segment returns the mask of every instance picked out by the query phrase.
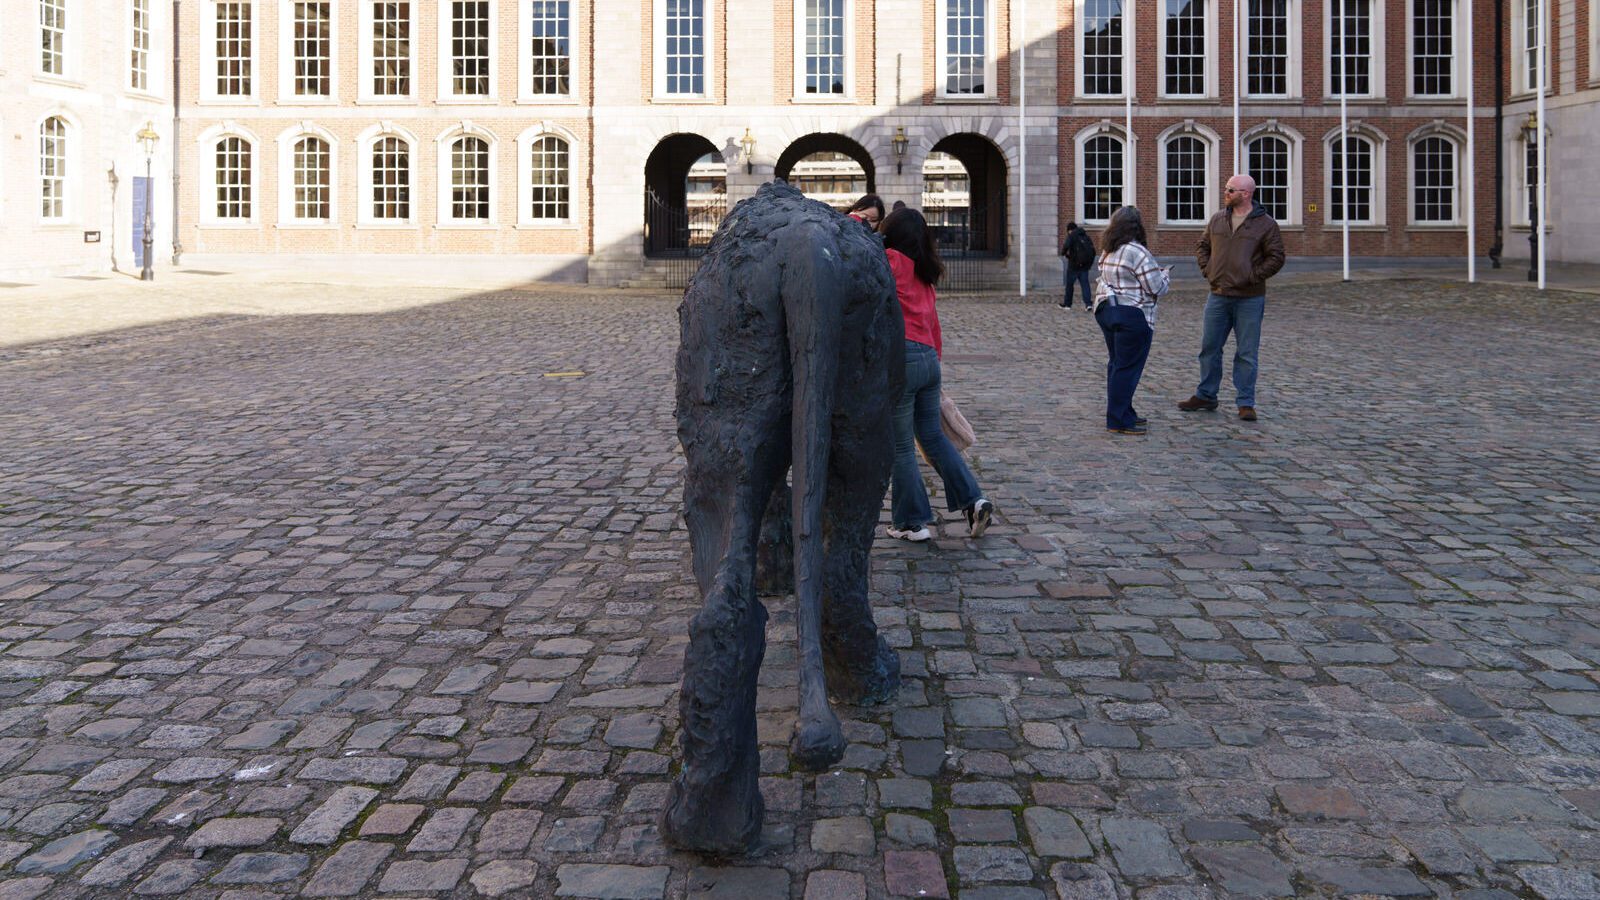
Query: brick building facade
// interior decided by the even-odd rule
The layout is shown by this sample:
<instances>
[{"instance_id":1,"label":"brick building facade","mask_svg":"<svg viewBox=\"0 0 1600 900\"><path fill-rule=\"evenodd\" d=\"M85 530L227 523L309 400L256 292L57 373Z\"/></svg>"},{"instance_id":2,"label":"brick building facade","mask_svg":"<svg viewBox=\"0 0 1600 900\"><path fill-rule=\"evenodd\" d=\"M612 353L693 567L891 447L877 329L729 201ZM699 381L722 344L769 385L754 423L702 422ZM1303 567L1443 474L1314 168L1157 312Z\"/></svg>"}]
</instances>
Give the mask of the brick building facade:
<instances>
[{"instance_id":1,"label":"brick building facade","mask_svg":"<svg viewBox=\"0 0 1600 900\"><path fill-rule=\"evenodd\" d=\"M1347 171L1353 252L1364 257L1439 257L1466 253L1466 0L1263 0L1241 13L1239 153L1234 149L1234 0L460 0L182 0L178 24L180 127L159 153L176 152L179 237L190 264L220 266L258 263L385 267L464 265L514 276L653 284L708 231L702 221L806 159L855 160L862 182L888 199L921 206L925 177L955 160L967 171L970 209L953 238L996 284L1015 284L1025 252L1032 283L1056 281L1055 251L1066 220L1099 224L1119 202L1142 207L1158 254L1187 255L1228 174L1244 167L1257 176L1295 255L1338 255ZM171 92L119 90L127 65L110 17L68 29L95 81L68 85L36 72L34 9L61 6L82 23L90 6L126 12L145 0L16 0L0 20L0 89L27 100L7 103L0 124L16 136L0 158L8 208L39 203L38 120L63 103L84 129L125 130ZM1551 192L1551 258L1600 259L1600 195L1600 171L1583 151L1600 130L1591 62L1597 37L1589 0L1551 0L1552 108L1544 132L1563 190ZM1497 181L1503 197L1505 255L1526 254L1525 144L1530 97L1525 70L1527 1L1503 5L1503 166L1497 180L1493 4L1474 5L1477 252L1494 247ZM70 198L83 206L71 228L4 225L43 249L29 260L106 261L65 244L88 226L127 222L88 170L130 150L87 135ZM171 7L155 1L156 49L169 47ZM1341 72L1349 95L1350 135L1340 135L1337 94Z\"/></svg>"}]
</instances>

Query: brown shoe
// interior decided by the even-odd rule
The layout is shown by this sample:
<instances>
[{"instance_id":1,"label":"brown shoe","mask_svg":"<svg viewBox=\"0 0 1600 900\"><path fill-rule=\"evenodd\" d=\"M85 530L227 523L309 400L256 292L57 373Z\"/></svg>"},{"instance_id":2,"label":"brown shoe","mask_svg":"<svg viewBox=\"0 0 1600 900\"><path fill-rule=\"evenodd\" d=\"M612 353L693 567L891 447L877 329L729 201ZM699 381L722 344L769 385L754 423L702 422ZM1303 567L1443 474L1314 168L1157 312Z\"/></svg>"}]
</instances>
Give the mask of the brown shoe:
<instances>
[{"instance_id":1,"label":"brown shoe","mask_svg":"<svg viewBox=\"0 0 1600 900\"><path fill-rule=\"evenodd\" d=\"M1179 402L1177 406L1182 411L1186 412L1201 411L1215 411L1218 407L1218 403L1214 400L1209 401L1197 396L1191 396L1189 399Z\"/></svg>"},{"instance_id":2,"label":"brown shoe","mask_svg":"<svg viewBox=\"0 0 1600 900\"><path fill-rule=\"evenodd\" d=\"M1252 422L1257 420L1257 415L1254 407L1247 406L1239 407L1238 414L1239 418L1244 421L1250 421Z\"/></svg>"}]
</instances>

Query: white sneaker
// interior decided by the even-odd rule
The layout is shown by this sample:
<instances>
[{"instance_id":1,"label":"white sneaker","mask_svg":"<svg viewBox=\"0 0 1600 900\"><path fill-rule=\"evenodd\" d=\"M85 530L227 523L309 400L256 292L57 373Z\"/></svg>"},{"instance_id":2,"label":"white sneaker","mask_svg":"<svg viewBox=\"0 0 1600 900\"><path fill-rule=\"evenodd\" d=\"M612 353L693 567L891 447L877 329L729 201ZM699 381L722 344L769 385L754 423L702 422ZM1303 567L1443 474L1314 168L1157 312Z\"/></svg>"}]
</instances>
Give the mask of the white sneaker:
<instances>
[{"instance_id":1,"label":"white sneaker","mask_svg":"<svg viewBox=\"0 0 1600 900\"><path fill-rule=\"evenodd\" d=\"M913 530L909 529L904 530L895 528L891 525L887 529L887 533L891 538L911 542L924 542L930 540L933 535L924 525Z\"/></svg>"},{"instance_id":2,"label":"white sneaker","mask_svg":"<svg viewBox=\"0 0 1600 900\"><path fill-rule=\"evenodd\" d=\"M966 512L969 528L969 535L973 538L979 538L984 534L992 519L994 508L993 503L985 498L979 498Z\"/></svg>"}]
</instances>

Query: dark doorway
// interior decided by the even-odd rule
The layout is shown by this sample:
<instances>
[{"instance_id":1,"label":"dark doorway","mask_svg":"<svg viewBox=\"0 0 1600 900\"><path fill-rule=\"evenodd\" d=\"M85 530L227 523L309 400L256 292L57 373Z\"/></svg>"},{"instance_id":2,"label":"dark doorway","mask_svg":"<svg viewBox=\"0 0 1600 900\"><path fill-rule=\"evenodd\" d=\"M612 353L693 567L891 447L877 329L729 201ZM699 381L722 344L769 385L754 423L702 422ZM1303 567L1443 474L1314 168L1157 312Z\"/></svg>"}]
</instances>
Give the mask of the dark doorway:
<instances>
[{"instance_id":1,"label":"dark doorway","mask_svg":"<svg viewBox=\"0 0 1600 900\"><path fill-rule=\"evenodd\" d=\"M798 139L786 148L778 160L775 170L775 177L794 184L796 178L806 170L800 169L797 173L797 164L812 157L817 159L838 161L853 160L860 169L858 174L853 167L848 174L853 179L864 179L863 193L876 193L875 168L870 155L860 144L845 136L829 133L814 133Z\"/></svg>"},{"instance_id":2,"label":"dark doorway","mask_svg":"<svg viewBox=\"0 0 1600 900\"><path fill-rule=\"evenodd\" d=\"M948 136L935 144L924 167L924 208L931 225L937 223L941 254L993 259L1006 256L1007 169L1004 157L996 146L986 138L975 134L963 133Z\"/></svg>"},{"instance_id":3,"label":"dark doorway","mask_svg":"<svg viewBox=\"0 0 1600 900\"><path fill-rule=\"evenodd\" d=\"M676 134L662 140L647 159L645 170L644 248L647 259L664 260L666 283L671 287L684 287L697 267L727 209L726 166L722 156L708 139L695 134Z\"/></svg>"}]
</instances>

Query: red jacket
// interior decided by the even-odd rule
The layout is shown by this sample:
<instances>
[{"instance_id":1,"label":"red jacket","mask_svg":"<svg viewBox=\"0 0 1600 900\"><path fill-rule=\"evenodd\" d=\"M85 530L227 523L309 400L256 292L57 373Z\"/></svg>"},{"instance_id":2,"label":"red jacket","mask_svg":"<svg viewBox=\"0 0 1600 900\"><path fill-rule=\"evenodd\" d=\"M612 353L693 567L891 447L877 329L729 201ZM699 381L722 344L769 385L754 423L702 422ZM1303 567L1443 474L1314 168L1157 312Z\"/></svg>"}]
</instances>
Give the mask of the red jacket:
<instances>
[{"instance_id":1,"label":"red jacket","mask_svg":"<svg viewBox=\"0 0 1600 900\"><path fill-rule=\"evenodd\" d=\"M936 292L933 286L916 278L913 260L896 250L888 249L886 253L896 283L897 295L903 311L906 339L932 346L938 355L942 356L942 342L939 320L935 306Z\"/></svg>"}]
</instances>

